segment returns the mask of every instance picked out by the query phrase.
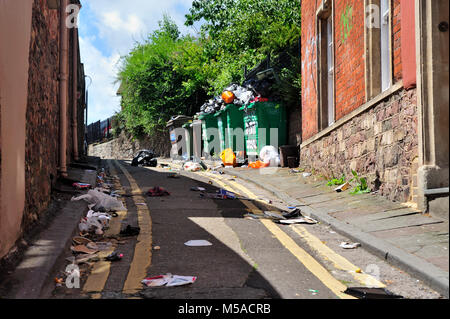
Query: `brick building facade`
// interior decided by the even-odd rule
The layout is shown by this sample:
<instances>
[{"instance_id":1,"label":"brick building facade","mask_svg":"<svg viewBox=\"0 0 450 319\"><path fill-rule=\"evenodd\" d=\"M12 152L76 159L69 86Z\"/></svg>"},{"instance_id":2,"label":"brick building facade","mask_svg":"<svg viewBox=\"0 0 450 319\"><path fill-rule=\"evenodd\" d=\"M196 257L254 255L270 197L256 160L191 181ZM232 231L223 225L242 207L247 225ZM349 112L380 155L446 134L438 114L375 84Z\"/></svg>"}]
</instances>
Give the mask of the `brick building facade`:
<instances>
[{"instance_id":1,"label":"brick building facade","mask_svg":"<svg viewBox=\"0 0 450 319\"><path fill-rule=\"evenodd\" d=\"M5 0L0 3L0 24L2 30L8 30L8 34L0 34L0 116L1 120L0 149L1 166L0 171L0 259L13 247L16 241L44 214L50 203L52 187L67 165L77 159L83 150L84 128L84 72L79 53L77 28L67 28L61 11L63 1L40 0L26 1ZM61 39L61 32L65 32L67 46L63 54ZM65 53L66 74L61 71L61 59ZM65 139L63 137L61 118L65 118ZM64 109L62 108L61 91L66 96ZM65 150L65 162L62 166L62 150ZM79 5L79 0L66 3ZM62 79L67 79L65 86L61 86Z\"/></svg>"},{"instance_id":2,"label":"brick building facade","mask_svg":"<svg viewBox=\"0 0 450 319\"><path fill-rule=\"evenodd\" d=\"M449 20L439 12L449 5L442 1L416 0L312 0L302 2L302 127L301 166L318 171L328 177L339 176L343 173L351 177L351 169L356 170L359 175L367 177L372 190L378 190L380 194L394 200L403 202L412 201L427 210L426 189L440 189L448 197L448 176L433 185L426 185L420 175L420 169L427 165L423 149L427 132L433 127L433 133L443 137L438 146L448 150L448 97L434 95L433 91L424 85L428 71L420 68L424 54L434 36L443 36L443 30L427 29L425 25L435 25L438 20ZM447 117L446 121L434 125L436 121L432 118L427 122L427 109ZM448 175L448 151L440 163L433 165ZM448 76L444 71L431 76L439 76L444 90L448 93ZM436 49L430 58L437 63L445 62L443 55ZM448 53L448 32L447 39L441 39L441 51ZM424 97L428 94L435 97L434 104L427 104ZM426 30L431 30L432 34L425 35Z\"/></svg>"}]
</instances>

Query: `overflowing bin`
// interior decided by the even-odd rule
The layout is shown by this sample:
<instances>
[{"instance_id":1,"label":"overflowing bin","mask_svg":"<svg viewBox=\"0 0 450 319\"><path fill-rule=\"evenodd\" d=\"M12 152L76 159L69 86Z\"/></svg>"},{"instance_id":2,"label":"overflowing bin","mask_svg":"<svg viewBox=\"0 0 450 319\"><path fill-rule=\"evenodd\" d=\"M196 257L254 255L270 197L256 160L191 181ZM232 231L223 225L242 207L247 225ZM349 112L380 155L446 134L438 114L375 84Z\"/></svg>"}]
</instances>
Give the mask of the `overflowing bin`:
<instances>
[{"instance_id":1,"label":"overflowing bin","mask_svg":"<svg viewBox=\"0 0 450 319\"><path fill-rule=\"evenodd\" d=\"M261 150L264 146L271 145L276 147L286 145L287 137L287 122L286 109L282 104L274 102L255 102L246 107L241 107L240 110L244 111L244 131L246 151L248 156L258 156Z\"/></svg>"}]
</instances>

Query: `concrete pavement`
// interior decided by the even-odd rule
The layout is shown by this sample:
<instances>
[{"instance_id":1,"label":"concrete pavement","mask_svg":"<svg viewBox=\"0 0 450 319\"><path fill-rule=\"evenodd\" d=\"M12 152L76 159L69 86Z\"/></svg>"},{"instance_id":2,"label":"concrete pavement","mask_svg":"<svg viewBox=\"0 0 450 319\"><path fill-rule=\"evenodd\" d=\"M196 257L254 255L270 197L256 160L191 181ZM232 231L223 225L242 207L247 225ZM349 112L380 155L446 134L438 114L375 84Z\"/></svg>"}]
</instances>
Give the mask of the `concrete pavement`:
<instances>
[{"instance_id":1,"label":"concrete pavement","mask_svg":"<svg viewBox=\"0 0 450 319\"><path fill-rule=\"evenodd\" d=\"M448 298L449 294L449 260L448 245L449 237L448 220L423 215L419 211L401 204L392 202L379 196L370 194L350 195L349 191L337 193L323 181L318 180L314 176L304 177L302 173L293 173L290 169L284 168L277 169L275 174L268 174L263 171L241 168L228 168L223 170L230 176L236 176L246 181L254 183L294 206L300 207L304 213L325 223L330 225L339 232L360 243L368 250L419 278Z\"/></svg>"}]
</instances>

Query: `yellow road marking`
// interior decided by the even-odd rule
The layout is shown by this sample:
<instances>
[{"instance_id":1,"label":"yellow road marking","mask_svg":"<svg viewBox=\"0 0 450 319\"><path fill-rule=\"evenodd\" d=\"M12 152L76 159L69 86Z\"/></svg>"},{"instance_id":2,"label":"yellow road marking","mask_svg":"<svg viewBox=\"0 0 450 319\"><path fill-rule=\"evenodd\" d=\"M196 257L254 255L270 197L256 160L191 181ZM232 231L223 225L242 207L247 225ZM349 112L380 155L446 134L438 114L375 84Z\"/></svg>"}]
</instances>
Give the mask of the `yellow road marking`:
<instances>
[{"instance_id":1,"label":"yellow road marking","mask_svg":"<svg viewBox=\"0 0 450 319\"><path fill-rule=\"evenodd\" d=\"M375 287L382 288L386 287L385 285L372 276L368 274L360 273L356 273L356 269L360 269L345 258L338 254L323 243L320 239L315 236L311 234L303 227L299 225L292 225L291 228L301 237L305 239L309 246L320 254L323 258L328 260L333 263L335 268L343 270L348 272L352 274L355 279L361 283L369 287Z\"/></svg>"},{"instance_id":2,"label":"yellow road marking","mask_svg":"<svg viewBox=\"0 0 450 319\"><path fill-rule=\"evenodd\" d=\"M338 297L344 299L356 299L355 297L342 293L348 288L332 276L326 269L304 250L296 244L294 240L291 238L276 225L271 221L262 219L261 222L271 233L275 235L285 248L289 250L308 270L313 274Z\"/></svg>"},{"instance_id":3,"label":"yellow road marking","mask_svg":"<svg viewBox=\"0 0 450 319\"><path fill-rule=\"evenodd\" d=\"M110 262L103 259L114 251L114 247L110 248L112 249L98 253L99 261L95 264L83 287L83 293L89 293L96 292L96 294L91 295L91 299L97 299L101 298L101 294L99 292L103 291L105 285L110 273ZM119 216L118 218L114 218L110 221L109 228L105 233L105 236L117 235L120 231L121 223L122 219L127 215L127 211L120 211L122 212L117 212ZM110 164L110 171L112 175L116 175L115 169ZM120 184L117 180L115 183L116 189L120 188ZM126 208L126 204L125 200L121 200Z\"/></svg>"},{"instance_id":4,"label":"yellow road marking","mask_svg":"<svg viewBox=\"0 0 450 319\"><path fill-rule=\"evenodd\" d=\"M338 297L344 299L356 299L353 297L344 293L347 287L331 275L326 269L304 250L296 244L294 240L291 238L270 220L261 219L260 221L282 244L288 250L313 274ZM227 181L242 192L250 199L257 200L257 196L245 187L232 181ZM251 210L257 212L262 212L250 200L240 200ZM218 184L231 191L232 189L223 183L217 180L217 177L209 176Z\"/></svg>"},{"instance_id":5,"label":"yellow road marking","mask_svg":"<svg viewBox=\"0 0 450 319\"><path fill-rule=\"evenodd\" d=\"M137 242L135 247L133 259L131 263L128 275L123 288L123 292L131 294L142 290L142 286L141 281L147 276L147 269L151 266L152 250L152 231L151 233L152 222L149 210L147 206L136 205L138 216L138 223L140 228L140 232L137 238ZM116 163L123 172L130 184L132 194L136 194L138 196L133 196L134 203L146 203L146 199L138 194L144 194L134 179L125 168L117 160Z\"/></svg>"}]
</instances>

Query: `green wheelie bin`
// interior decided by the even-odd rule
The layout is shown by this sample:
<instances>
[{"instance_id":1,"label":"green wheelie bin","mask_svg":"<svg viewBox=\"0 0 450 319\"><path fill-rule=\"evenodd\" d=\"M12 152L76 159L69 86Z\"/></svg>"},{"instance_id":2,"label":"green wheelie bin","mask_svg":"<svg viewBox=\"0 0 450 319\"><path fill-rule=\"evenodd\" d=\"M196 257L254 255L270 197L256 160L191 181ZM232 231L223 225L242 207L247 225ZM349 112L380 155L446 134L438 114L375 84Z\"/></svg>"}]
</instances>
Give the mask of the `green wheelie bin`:
<instances>
[{"instance_id":1,"label":"green wheelie bin","mask_svg":"<svg viewBox=\"0 0 450 319\"><path fill-rule=\"evenodd\" d=\"M213 113L204 113L198 116L202 123L202 131L203 147L204 147L203 151L203 155L207 158L215 157L219 159L220 153L220 146L217 150L214 144L218 144L215 138L219 138L216 133L218 129L217 121Z\"/></svg>"},{"instance_id":2,"label":"green wheelie bin","mask_svg":"<svg viewBox=\"0 0 450 319\"><path fill-rule=\"evenodd\" d=\"M275 102L256 102L247 106L241 107L240 110L244 111L244 131L246 151L248 156L259 156L260 152L264 146L270 145L274 146L278 149L279 146L286 145L287 137L287 122L286 109L281 103Z\"/></svg>"}]
</instances>

